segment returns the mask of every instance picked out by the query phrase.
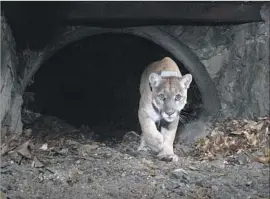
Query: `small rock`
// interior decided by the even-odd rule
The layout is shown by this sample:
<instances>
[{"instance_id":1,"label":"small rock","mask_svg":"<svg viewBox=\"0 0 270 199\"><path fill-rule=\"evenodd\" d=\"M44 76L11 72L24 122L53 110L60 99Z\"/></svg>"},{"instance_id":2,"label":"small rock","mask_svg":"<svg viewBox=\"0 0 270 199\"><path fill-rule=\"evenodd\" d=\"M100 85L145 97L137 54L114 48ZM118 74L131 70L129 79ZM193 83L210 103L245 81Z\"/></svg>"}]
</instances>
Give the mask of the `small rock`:
<instances>
[{"instance_id":1,"label":"small rock","mask_svg":"<svg viewBox=\"0 0 270 199\"><path fill-rule=\"evenodd\" d=\"M189 177L188 179L187 172L185 170L181 169L176 169L171 172L173 177L179 179L181 179L179 180L187 184L189 181Z\"/></svg>"},{"instance_id":2,"label":"small rock","mask_svg":"<svg viewBox=\"0 0 270 199\"><path fill-rule=\"evenodd\" d=\"M256 130L260 131L264 125L264 122L260 122L255 126Z\"/></svg>"},{"instance_id":3,"label":"small rock","mask_svg":"<svg viewBox=\"0 0 270 199\"><path fill-rule=\"evenodd\" d=\"M6 195L1 191L0 192L0 199L7 199Z\"/></svg>"},{"instance_id":4,"label":"small rock","mask_svg":"<svg viewBox=\"0 0 270 199\"><path fill-rule=\"evenodd\" d=\"M103 157L107 159L112 157L113 156L111 152L107 152L103 154Z\"/></svg>"},{"instance_id":5,"label":"small rock","mask_svg":"<svg viewBox=\"0 0 270 199\"><path fill-rule=\"evenodd\" d=\"M73 145L78 146L80 144L76 141L72 140L67 140L67 144L69 145Z\"/></svg>"},{"instance_id":6,"label":"small rock","mask_svg":"<svg viewBox=\"0 0 270 199\"><path fill-rule=\"evenodd\" d=\"M252 181L249 181L245 184L248 186L250 186L252 183Z\"/></svg>"},{"instance_id":7,"label":"small rock","mask_svg":"<svg viewBox=\"0 0 270 199\"><path fill-rule=\"evenodd\" d=\"M87 182L89 183L93 183L95 181L90 177L88 177Z\"/></svg>"},{"instance_id":8,"label":"small rock","mask_svg":"<svg viewBox=\"0 0 270 199\"><path fill-rule=\"evenodd\" d=\"M62 149L58 152L61 154L67 154L69 149L67 148L63 148L65 149Z\"/></svg>"},{"instance_id":9,"label":"small rock","mask_svg":"<svg viewBox=\"0 0 270 199\"><path fill-rule=\"evenodd\" d=\"M30 137L32 134L32 129L26 129L24 130L24 134L26 137Z\"/></svg>"},{"instance_id":10,"label":"small rock","mask_svg":"<svg viewBox=\"0 0 270 199\"><path fill-rule=\"evenodd\" d=\"M239 135L241 135L243 132L239 130L238 131L234 131L230 132L230 134Z\"/></svg>"},{"instance_id":11,"label":"small rock","mask_svg":"<svg viewBox=\"0 0 270 199\"><path fill-rule=\"evenodd\" d=\"M189 169L194 171L197 170L198 172L198 169L192 166L188 166Z\"/></svg>"},{"instance_id":12,"label":"small rock","mask_svg":"<svg viewBox=\"0 0 270 199\"><path fill-rule=\"evenodd\" d=\"M156 169L158 167L154 165L153 162L144 158L143 157L142 162L143 164L152 169Z\"/></svg>"},{"instance_id":13,"label":"small rock","mask_svg":"<svg viewBox=\"0 0 270 199\"><path fill-rule=\"evenodd\" d=\"M39 182L40 183L42 183L44 180L44 175L42 173L38 176Z\"/></svg>"},{"instance_id":14,"label":"small rock","mask_svg":"<svg viewBox=\"0 0 270 199\"><path fill-rule=\"evenodd\" d=\"M260 170L263 166L264 165L258 162L251 162L250 165L250 167L256 170Z\"/></svg>"},{"instance_id":15,"label":"small rock","mask_svg":"<svg viewBox=\"0 0 270 199\"><path fill-rule=\"evenodd\" d=\"M123 142L138 142L140 139L140 135L137 134L137 133L133 131L130 131L126 133L123 138Z\"/></svg>"},{"instance_id":16,"label":"small rock","mask_svg":"<svg viewBox=\"0 0 270 199\"><path fill-rule=\"evenodd\" d=\"M243 152L241 152L238 154L238 158L237 158L240 165L242 165L248 163L250 161L248 156Z\"/></svg>"},{"instance_id":17,"label":"small rock","mask_svg":"<svg viewBox=\"0 0 270 199\"><path fill-rule=\"evenodd\" d=\"M94 142L93 144L89 144L83 145L77 150L79 150L79 154L83 156L87 156L88 153L92 153L91 152L99 147L99 145L95 144Z\"/></svg>"},{"instance_id":18,"label":"small rock","mask_svg":"<svg viewBox=\"0 0 270 199\"><path fill-rule=\"evenodd\" d=\"M252 130L256 129L257 122L253 121L247 121L249 122L245 125L244 126L243 128L247 130Z\"/></svg>"},{"instance_id":19,"label":"small rock","mask_svg":"<svg viewBox=\"0 0 270 199\"><path fill-rule=\"evenodd\" d=\"M264 153L261 151L256 151L252 153L252 155L257 156L264 156Z\"/></svg>"},{"instance_id":20,"label":"small rock","mask_svg":"<svg viewBox=\"0 0 270 199\"><path fill-rule=\"evenodd\" d=\"M126 155L122 158L125 160L128 160L133 158L131 156L127 156L127 154L124 154Z\"/></svg>"},{"instance_id":21,"label":"small rock","mask_svg":"<svg viewBox=\"0 0 270 199\"><path fill-rule=\"evenodd\" d=\"M79 180L80 175L81 176L83 172L81 171L77 168L72 168L69 175L69 179L66 181L72 186L75 182L76 184Z\"/></svg>"},{"instance_id":22,"label":"small rock","mask_svg":"<svg viewBox=\"0 0 270 199\"><path fill-rule=\"evenodd\" d=\"M29 140L27 141L18 147L16 151L21 155L27 158L31 159L32 157L32 156L29 150L29 145L31 141L32 140Z\"/></svg>"},{"instance_id":23,"label":"small rock","mask_svg":"<svg viewBox=\"0 0 270 199\"><path fill-rule=\"evenodd\" d=\"M212 137L214 137L219 135L223 135L225 134L221 131L219 131L213 130L210 135Z\"/></svg>"},{"instance_id":24,"label":"small rock","mask_svg":"<svg viewBox=\"0 0 270 199\"><path fill-rule=\"evenodd\" d=\"M39 168L41 168L45 165L39 161L35 156L34 159L32 163L32 167Z\"/></svg>"},{"instance_id":25,"label":"small rock","mask_svg":"<svg viewBox=\"0 0 270 199\"><path fill-rule=\"evenodd\" d=\"M1 147L1 155L4 155L10 150L7 144L5 142Z\"/></svg>"},{"instance_id":26,"label":"small rock","mask_svg":"<svg viewBox=\"0 0 270 199\"><path fill-rule=\"evenodd\" d=\"M219 190L218 186L214 185L212 185L211 190L215 192L218 192Z\"/></svg>"}]
</instances>

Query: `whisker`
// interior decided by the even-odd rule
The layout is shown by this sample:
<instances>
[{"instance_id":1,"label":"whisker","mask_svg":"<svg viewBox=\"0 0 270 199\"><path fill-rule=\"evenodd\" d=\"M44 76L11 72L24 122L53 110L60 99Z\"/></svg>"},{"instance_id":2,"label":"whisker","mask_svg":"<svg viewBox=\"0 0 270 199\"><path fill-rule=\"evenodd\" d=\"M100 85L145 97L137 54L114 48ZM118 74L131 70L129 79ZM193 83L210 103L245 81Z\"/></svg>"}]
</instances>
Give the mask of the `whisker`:
<instances>
[{"instance_id":1,"label":"whisker","mask_svg":"<svg viewBox=\"0 0 270 199\"><path fill-rule=\"evenodd\" d=\"M187 112L182 112L182 110L180 114L184 116L186 116L193 115L191 113Z\"/></svg>"},{"instance_id":2,"label":"whisker","mask_svg":"<svg viewBox=\"0 0 270 199\"><path fill-rule=\"evenodd\" d=\"M183 123L185 123L189 121L185 118L182 118L184 117L180 115L179 118L179 120Z\"/></svg>"},{"instance_id":3,"label":"whisker","mask_svg":"<svg viewBox=\"0 0 270 199\"><path fill-rule=\"evenodd\" d=\"M185 109L187 108L185 108L180 111L182 112L186 112L187 113L189 112Z\"/></svg>"},{"instance_id":4,"label":"whisker","mask_svg":"<svg viewBox=\"0 0 270 199\"><path fill-rule=\"evenodd\" d=\"M187 117L186 120L186 122L190 122L191 121L190 117Z\"/></svg>"},{"instance_id":5,"label":"whisker","mask_svg":"<svg viewBox=\"0 0 270 199\"><path fill-rule=\"evenodd\" d=\"M184 115L180 115L180 117L184 119L187 118L188 118L188 117Z\"/></svg>"},{"instance_id":6,"label":"whisker","mask_svg":"<svg viewBox=\"0 0 270 199\"><path fill-rule=\"evenodd\" d=\"M179 117L179 121L184 124L185 122L181 119L183 118Z\"/></svg>"}]
</instances>

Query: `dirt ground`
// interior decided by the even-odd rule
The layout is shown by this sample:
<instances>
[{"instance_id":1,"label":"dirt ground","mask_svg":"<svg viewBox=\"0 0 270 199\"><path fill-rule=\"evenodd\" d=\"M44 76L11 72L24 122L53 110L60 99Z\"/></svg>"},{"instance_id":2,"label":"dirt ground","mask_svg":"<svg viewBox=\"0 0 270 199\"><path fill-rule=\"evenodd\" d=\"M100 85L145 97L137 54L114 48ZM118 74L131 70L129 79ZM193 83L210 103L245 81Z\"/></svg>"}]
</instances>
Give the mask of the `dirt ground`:
<instances>
[{"instance_id":1,"label":"dirt ground","mask_svg":"<svg viewBox=\"0 0 270 199\"><path fill-rule=\"evenodd\" d=\"M250 199L269 198L269 131L270 123L269 118L261 118L255 121L239 120L229 120L213 124L208 136L191 145L175 145L175 151L180 157L179 162L175 163L157 160L151 151L136 153L135 151L139 143L139 135L134 132L127 132L123 139L119 141L105 141L101 142L95 139L95 133L85 126L77 129L54 117L46 116L40 116L33 124L27 126L22 135L13 135L2 131L1 156L1 198L19 199L54 199L64 198L119 199L129 198L147 199L179 198L188 199Z\"/></svg>"}]
</instances>

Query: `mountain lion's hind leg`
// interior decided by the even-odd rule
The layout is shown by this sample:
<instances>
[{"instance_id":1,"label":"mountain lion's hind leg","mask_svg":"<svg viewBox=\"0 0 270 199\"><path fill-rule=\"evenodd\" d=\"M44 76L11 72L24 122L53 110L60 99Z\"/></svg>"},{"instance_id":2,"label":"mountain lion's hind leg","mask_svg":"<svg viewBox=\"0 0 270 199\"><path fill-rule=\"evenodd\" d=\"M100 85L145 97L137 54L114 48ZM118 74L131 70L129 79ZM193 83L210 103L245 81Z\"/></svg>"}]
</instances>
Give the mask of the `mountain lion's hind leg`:
<instances>
[{"instance_id":1,"label":"mountain lion's hind leg","mask_svg":"<svg viewBox=\"0 0 270 199\"><path fill-rule=\"evenodd\" d=\"M138 151L147 151L147 147L144 139L142 135L140 142L140 144L137 150Z\"/></svg>"}]
</instances>

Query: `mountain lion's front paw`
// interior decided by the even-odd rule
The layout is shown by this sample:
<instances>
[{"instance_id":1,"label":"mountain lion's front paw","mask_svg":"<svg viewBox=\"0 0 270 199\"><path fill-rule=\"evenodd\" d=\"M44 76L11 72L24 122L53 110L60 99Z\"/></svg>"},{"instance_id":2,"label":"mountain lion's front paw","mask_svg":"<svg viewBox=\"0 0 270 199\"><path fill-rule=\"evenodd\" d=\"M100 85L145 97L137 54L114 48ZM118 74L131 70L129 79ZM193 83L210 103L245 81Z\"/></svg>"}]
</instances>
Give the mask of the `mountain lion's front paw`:
<instances>
[{"instance_id":1,"label":"mountain lion's front paw","mask_svg":"<svg viewBox=\"0 0 270 199\"><path fill-rule=\"evenodd\" d=\"M159 133L154 134L156 135L152 135L150 136L145 138L147 146L152 150L156 152L160 152L163 148L164 147L163 142L163 136Z\"/></svg>"},{"instance_id":2,"label":"mountain lion's front paw","mask_svg":"<svg viewBox=\"0 0 270 199\"><path fill-rule=\"evenodd\" d=\"M159 155L158 153L158 158L163 161L170 162L177 162L179 158L177 155L173 154L168 154L160 153Z\"/></svg>"}]
</instances>

